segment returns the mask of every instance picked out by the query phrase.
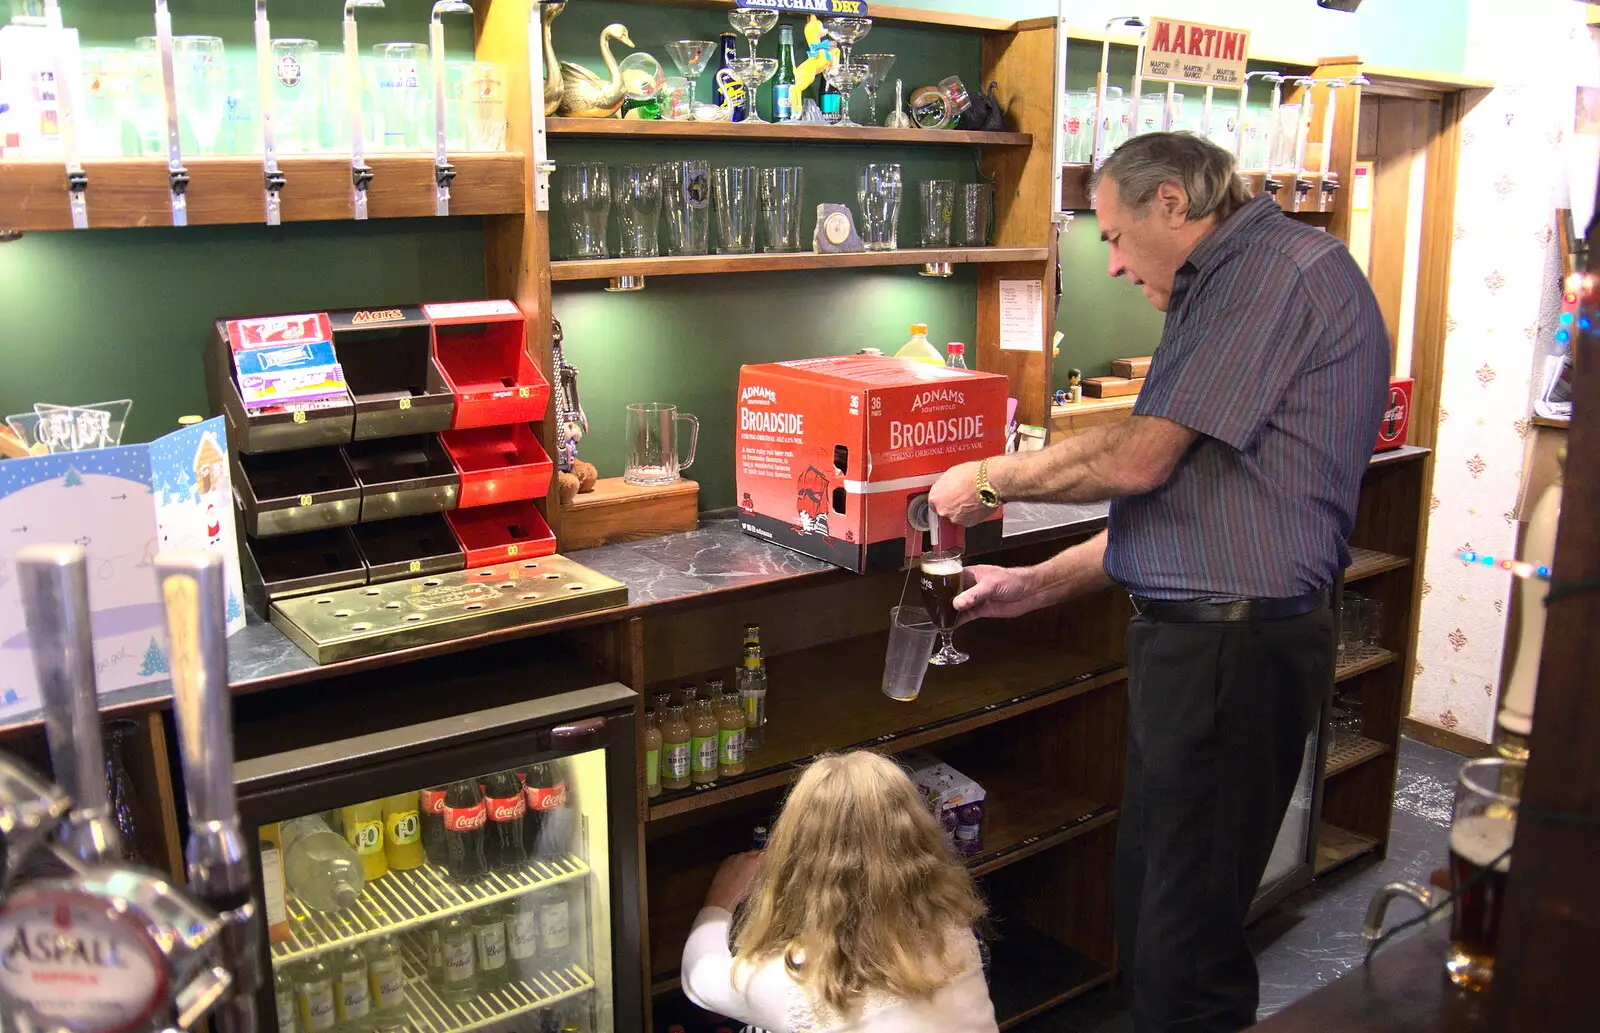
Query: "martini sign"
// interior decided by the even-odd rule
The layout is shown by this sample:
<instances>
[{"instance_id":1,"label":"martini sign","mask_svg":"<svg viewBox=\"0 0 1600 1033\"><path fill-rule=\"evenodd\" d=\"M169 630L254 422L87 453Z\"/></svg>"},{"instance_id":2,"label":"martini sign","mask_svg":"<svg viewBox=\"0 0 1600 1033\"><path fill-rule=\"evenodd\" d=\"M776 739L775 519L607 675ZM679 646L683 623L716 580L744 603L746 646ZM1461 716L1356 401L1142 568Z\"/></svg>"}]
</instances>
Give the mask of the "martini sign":
<instances>
[{"instance_id":1,"label":"martini sign","mask_svg":"<svg viewBox=\"0 0 1600 1033\"><path fill-rule=\"evenodd\" d=\"M851 17L864 18L869 17L867 0L736 0L736 7L774 10L785 13L815 15L821 17Z\"/></svg>"},{"instance_id":2,"label":"martini sign","mask_svg":"<svg viewBox=\"0 0 1600 1033\"><path fill-rule=\"evenodd\" d=\"M1147 79L1205 86L1240 88L1244 85L1249 46L1250 31L1175 19L1153 17L1147 34L1142 76Z\"/></svg>"}]
</instances>

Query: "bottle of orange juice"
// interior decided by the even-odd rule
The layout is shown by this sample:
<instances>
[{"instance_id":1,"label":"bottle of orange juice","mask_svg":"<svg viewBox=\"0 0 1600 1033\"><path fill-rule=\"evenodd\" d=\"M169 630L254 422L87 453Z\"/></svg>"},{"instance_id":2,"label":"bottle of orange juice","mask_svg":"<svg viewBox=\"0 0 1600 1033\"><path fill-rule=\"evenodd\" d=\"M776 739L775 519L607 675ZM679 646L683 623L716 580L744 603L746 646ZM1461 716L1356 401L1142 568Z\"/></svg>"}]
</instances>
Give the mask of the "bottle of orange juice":
<instances>
[{"instance_id":1,"label":"bottle of orange juice","mask_svg":"<svg viewBox=\"0 0 1600 1033\"><path fill-rule=\"evenodd\" d=\"M415 869L423 863L424 857L420 834L420 823L418 793L414 791L386 797L382 802L384 852L389 868L399 871Z\"/></svg>"},{"instance_id":2,"label":"bottle of orange juice","mask_svg":"<svg viewBox=\"0 0 1600 1033\"><path fill-rule=\"evenodd\" d=\"M365 880L369 882L385 874L388 868L384 850L383 821L383 806L381 801L371 801L364 803L342 807L340 813L346 839L356 851L361 861Z\"/></svg>"}]
</instances>

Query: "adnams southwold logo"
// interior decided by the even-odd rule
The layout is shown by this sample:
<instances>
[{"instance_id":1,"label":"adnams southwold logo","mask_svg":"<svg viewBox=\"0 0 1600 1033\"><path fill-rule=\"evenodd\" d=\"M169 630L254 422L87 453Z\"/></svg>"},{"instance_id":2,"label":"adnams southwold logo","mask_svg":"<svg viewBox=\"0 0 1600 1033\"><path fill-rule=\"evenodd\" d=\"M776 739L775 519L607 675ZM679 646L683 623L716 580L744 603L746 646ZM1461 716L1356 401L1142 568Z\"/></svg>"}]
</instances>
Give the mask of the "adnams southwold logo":
<instances>
[{"instance_id":1,"label":"adnams southwold logo","mask_svg":"<svg viewBox=\"0 0 1600 1033\"><path fill-rule=\"evenodd\" d=\"M767 405L776 405L776 396L773 388L757 385L744 387L741 393L740 400L741 405L755 403Z\"/></svg>"},{"instance_id":2,"label":"adnams southwold logo","mask_svg":"<svg viewBox=\"0 0 1600 1033\"><path fill-rule=\"evenodd\" d=\"M945 388L925 390L916 396L911 407L912 412L926 411L931 412L956 408L965 404L963 390Z\"/></svg>"}]
</instances>

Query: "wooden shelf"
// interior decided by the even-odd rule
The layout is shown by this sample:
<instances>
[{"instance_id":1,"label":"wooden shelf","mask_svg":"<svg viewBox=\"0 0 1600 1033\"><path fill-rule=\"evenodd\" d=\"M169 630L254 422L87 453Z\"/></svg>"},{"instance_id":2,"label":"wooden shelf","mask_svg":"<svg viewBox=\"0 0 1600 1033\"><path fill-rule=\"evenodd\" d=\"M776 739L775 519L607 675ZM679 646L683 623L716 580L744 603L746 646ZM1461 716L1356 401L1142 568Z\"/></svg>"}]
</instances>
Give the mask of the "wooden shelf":
<instances>
[{"instance_id":1,"label":"wooden shelf","mask_svg":"<svg viewBox=\"0 0 1600 1033\"><path fill-rule=\"evenodd\" d=\"M1400 660L1399 654L1385 649L1379 649L1351 662L1340 664L1335 668L1335 682L1342 682L1384 667Z\"/></svg>"},{"instance_id":2,"label":"wooden shelf","mask_svg":"<svg viewBox=\"0 0 1600 1033\"><path fill-rule=\"evenodd\" d=\"M797 143L874 143L940 146L977 146L1032 147L1034 137L1028 133L909 129L894 129L878 126L843 127L811 124L747 123L551 117L545 122L549 135L584 138L601 138L757 141Z\"/></svg>"},{"instance_id":3,"label":"wooden shelf","mask_svg":"<svg viewBox=\"0 0 1600 1033\"><path fill-rule=\"evenodd\" d=\"M1386 744L1363 737L1335 732L1326 754L1324 776L1329 778L1354 768L1368 761L1387 754L1391 748Z\"/></svg>"},{"instance_id":4,"label":"wooden shelf","mask_svg":"<svg viewBox=\"0 0 1600 1033\"><path fill-rule=\"evenodd\" d=\"M871 19L875 22L894 22L911 23L925 26L995 32L1013 31L1019 24L1015 19L986 17L941 10L934 10L897 6L881 6L873 3L870 8ZM619 0L625 3L666 6L727 12L735 7L734 0ZM801 12L782 12L786 14L798 14Z\"/></svg>"},{"instance_id":5,"label":"wooden shelf","mask_svg":"<svg viewBox=\"0 0 1600 1033\"><path fill-rule=\"evenodd\" d=\"M1112 972L1056 940L1017 921L1000 923L996 935L990 942L991 963L987 974L991 997L999 1027L1006 1030L1111 980Z\"/></svg>"},{"instance_id":6,"label":"wooden shelf","mask_svg":"<svg viewBox=\"0 0 1600 1033\"><path fill-rule=\"evenodd\" d=\"M894 752L931 743L1075 696L1126 677L1124 669L1110 661L1071 655L1050 641L1019 637L1001 623L964 627L957 640L973 661L953 668L930 668L919 699L909 704L888 699L879 688L888 633L880 632L774 657L768 661L769 719L765 744L747 754L747 773L655 798L648 812L652 821L714 805L791 783L809 759L826 751L859 748ZM674 690L683 678L650 687L646 696ZM704 673L695 680L727 676L726 670Z\"/></svg>"},{"instance_id":7,"label":"wooden shelf","mask_svg":"<svg viewBox=\"0 0 1600 1033\"><path fill-rule=\"evenodd\" d=\"M164 227L172 225L167 163L157 158L86 159L88 216L90 228ZM263 170L260 156L197 156L184 159L190 179L187 195L189 224L200 225L264 223ZM0 227L29 231L72 229L64 166L58 161L0 161ZM283 222L349 220L350 163L348 157L330 155L280 158L287 185L281 197ZM524 210L524 160L521 152L452 155L458 174L452 185L452 215L516 214ZM375 172L369 191L370 218L432 217L434 213L434 157L420 154L376 154L367 159Z\"/></svg>"},{"instance_id":8,"label":"wooden shelf","mask_svg":"<svg viewBox=\"0 0 1600 1033\"><path fill-rule=\"evenodd\" d=\"M1317 847L1314 874L1319 876L1377 849L1378 841L1324 822L1318 824Z\"/></svg>"},{"instance_id":9,"label":"wooden shelf","mask_svg":"<svg viewBox=\"0 0 1600 1033\"><path fill-rule=\"evenodd\" d=\"M553 281L575 281L630 276L694 275L818 269L909 266L930 263L1017 263L1046 261L1050 255L1047 248L986 247L981 248L915 249L837 254L820 254L815 252L767 253L740 255L717 254L694 256L553 261L549 264Z\"/></svg>"},{"instance_id":10,"label":"wooden shelf","mask_svg":"<svg viewBox=\"0 0 1600 1033\"><path fill-rule=\"evenodd\" d=\"M1353 562L1344 570L1344 579L1347 584L1375 576L1382 573L1410 566L1412 561L1408 557L1367 549L1354 547L1350 550Z\"/></svg>"}]
</instances>

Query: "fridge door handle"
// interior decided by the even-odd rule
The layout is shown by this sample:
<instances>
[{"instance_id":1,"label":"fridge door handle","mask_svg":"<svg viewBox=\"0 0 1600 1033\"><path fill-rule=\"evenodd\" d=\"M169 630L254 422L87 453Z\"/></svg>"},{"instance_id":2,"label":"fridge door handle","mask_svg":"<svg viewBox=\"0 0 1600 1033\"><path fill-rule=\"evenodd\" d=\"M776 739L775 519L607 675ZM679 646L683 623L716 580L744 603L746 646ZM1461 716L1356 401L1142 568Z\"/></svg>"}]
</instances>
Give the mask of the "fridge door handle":
<instances>
[{"instance_id":1,"label":"fridge door handle","mask_svg":"<svg viewBox=\"0 0 1600 1033\"><path fill-rule=\"evenodd\" d=\"M550 736L552 749L563 750L577 750L597 747L603 744L607 721L602 715L557 725L551 729Z\"/></svg>"}]
</instances>

